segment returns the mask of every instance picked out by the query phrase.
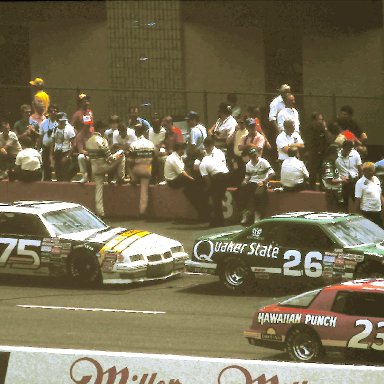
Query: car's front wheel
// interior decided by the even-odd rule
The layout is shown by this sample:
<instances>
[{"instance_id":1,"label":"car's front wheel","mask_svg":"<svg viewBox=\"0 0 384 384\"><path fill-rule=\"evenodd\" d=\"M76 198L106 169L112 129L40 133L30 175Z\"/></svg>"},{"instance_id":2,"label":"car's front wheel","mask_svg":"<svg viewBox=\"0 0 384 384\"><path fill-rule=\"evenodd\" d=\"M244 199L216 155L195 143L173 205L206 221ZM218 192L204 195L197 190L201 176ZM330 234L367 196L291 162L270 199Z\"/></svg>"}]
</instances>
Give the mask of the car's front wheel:
<instances>
[{"instance_id":1,"label":"car's front wheel","mask_svg":"<svg viewBox=\"0 0 384 384\"><path fill-rule=\"evenodd\" d=\"M315 332L309 329L301 328L296 328L291 331L287 338L286 344L288 353L291 358L296 361L307 362L312 362L317 360L324 352L322 344Z\"/></svg>"},{"instance_id":2,"label":"car's front wheel","mask_svg":"<svg viewBox=\"0 0 384 384\"><path fill-rule=\"evenodd\" d=\"M255 281L254 277L248 265L244 261L237 257L227 257L224 261L222 265L220 266L219 275L221 281L225 287L233 291L245 291L249 289L254 285Z\"/></svg>"},{"instance_id":3,"label":"car's front wheel","mask_svg":"<svg viewBox=\"0 0 384 384\"><path fill-rule=\"evenodd\" d=\"M79 252L71 255L68 262L68 273L72 283L77 286L92 286L92 287L100 285L102 282L102 277L100 268L99 263L95 255L87 254L83 254Z\"/></svg>"}]
</instances>

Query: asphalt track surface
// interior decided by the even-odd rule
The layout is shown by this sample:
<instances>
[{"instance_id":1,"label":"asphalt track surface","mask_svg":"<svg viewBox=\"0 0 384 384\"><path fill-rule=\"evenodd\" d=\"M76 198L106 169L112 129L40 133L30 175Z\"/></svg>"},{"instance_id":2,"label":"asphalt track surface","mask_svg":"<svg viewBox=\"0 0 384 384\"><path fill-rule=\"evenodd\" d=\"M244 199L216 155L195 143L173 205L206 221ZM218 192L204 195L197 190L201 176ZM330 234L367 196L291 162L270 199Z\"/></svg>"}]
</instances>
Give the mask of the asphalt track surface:
<instances>
[{"instance_id":1,"label":"asphalt track surface","mask_svg":"<svg viewBox=\"0 0 384 384\"><path fill-rule=\"evenodd\" d=\"M67 284L51 278L0 276L0 344L4 345L134 352L248 359L287 360L285 353L249 345L241 333L250 325L254 311L262 306L279 301L288 296L302 292L304 287L277 287L267 283L245 295L234 295L222 288L215 276L192 274L184 274L180 277L158 282L102 287L98 289L75 289ZM181 241L187 251L191 251L194 239L200 235L230 228L208 229L204 225L182 222L130 221L107 221L110 225L149 230ZM324 362L346 363L342 355L335 354L325 358ZM377 366L383 363L374 361Z\"/></svg>"}]
</instances>

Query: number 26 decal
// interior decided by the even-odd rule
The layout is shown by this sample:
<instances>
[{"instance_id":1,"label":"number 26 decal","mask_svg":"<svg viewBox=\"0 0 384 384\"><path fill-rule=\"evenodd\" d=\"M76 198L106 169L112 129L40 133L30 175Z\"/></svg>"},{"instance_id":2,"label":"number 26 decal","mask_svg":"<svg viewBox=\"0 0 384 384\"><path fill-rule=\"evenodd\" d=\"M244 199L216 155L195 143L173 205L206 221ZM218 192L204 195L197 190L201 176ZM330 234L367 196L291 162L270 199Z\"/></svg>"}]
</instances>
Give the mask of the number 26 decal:
<instances>
[{"instance_id":1,"label":"number 26 decal","mask_svg":"<svg viewBox=\"0 0 384 384\"><path fill-rule=\"evenodd\" d=\"M289 261L284 263L283 268L283 274L287 276L300 276L304 273L306 276L316 278L322 275L323 270L321 262L323 257L321 253L316 251L309 252L305 255L304 260L304 271L293 269L292 268L297 266L301 263L302 257L301 253L296 250L289 250L284 253L284 259Z\"/></svg>"},{"instance_id":2,"label":"number 26 decal","mask_svg":"<svg viewBox=\"0 0 384 384\"><path fill-rule=\"evenodd\" d=\"M377 329L375 338L372 344L366 342L366 343L360 342L365 339L371 335L373 331L373 325L371 321L367 319L360 319L355 321L355 327L360 326L364 327L362 331L352 337L347 343L347 347L352 348L366 349L371 348L378 351L384 351L384 332L377 332L380 328L384 328L384 321L378 322L376 326Z\"/></svg>"},{"instance_id":3,"label":"number 26 decal","mask_svg":"<svg viewBox=\"0 0 384 384\"><path fill-rule=\"evenodd\" d=\"M28 268L38 268L40 265L40 259L38 254L36 251L25 249L29 246L36 247L40 247L42 241L38 240L23 239L7 238L0 238L0 245L5 243L6 247L2 252L0 256L0 267L4 267L12 256L15 256L15 260L12 260L12 264L24 264ZM22 262L21 258L18 263L17 257L30 257L30 262ZM16 252L12 255L12 253L17 246Z\"/></svg>"}]
</instances>

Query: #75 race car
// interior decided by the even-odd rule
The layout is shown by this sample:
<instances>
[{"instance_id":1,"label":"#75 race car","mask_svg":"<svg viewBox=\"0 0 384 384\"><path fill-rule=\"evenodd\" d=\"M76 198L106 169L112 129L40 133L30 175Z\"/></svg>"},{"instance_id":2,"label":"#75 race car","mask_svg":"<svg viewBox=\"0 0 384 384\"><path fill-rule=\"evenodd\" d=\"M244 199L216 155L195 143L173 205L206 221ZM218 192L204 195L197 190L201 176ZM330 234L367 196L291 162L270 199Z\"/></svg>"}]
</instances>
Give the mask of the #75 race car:
<instances>
[{"instance_id":1,"label":"#75 race car","mask_svg":"<svg viewBox=\"0 0 384 384\"><path fill-rule=\"evenodd\" d=\"M304 293L279 303L267 306L255 312L251 326L243 333L251 345L267 347L280 350L285 349L293 360L306 362L315 361L327 350L362 351L374 351L384 355L384 279L366 279L342 283Z\"/></svg>"},{"instance_id":2,"label":"#75 race car","mask_svg":"<svg viewBox=\"0 0 384 384\"><path fill-rule=\"evenodd\" d=\"M160 235L137 229L111 228L83 206L74 203L45 201L22 201L9 204L0 203L0 273L11 274L56 276L68 276L72 282L82 285L97 285L101 283L126 283L167 278L182 273L185 268L184 264L189 257L180 242Z\"/></svg>"},{"instance_id":3,"label":"#75 race car","mask_svg":"<svg viewBox=\"0 0 384 384\"><path fill-rule=\"evenodd\" d=\"M280 278L298 280L309 280L321 284L356 278L384 276L384 230L364 217L354 214L334 213L293 212L274 216L261 220L248 228L199 238L193 246L192 260L186 262L187 270L194 272L201 272L219 275L221 281L227 289L242 291L254 285L256 279Z\"/></svg>"}]
</instances>

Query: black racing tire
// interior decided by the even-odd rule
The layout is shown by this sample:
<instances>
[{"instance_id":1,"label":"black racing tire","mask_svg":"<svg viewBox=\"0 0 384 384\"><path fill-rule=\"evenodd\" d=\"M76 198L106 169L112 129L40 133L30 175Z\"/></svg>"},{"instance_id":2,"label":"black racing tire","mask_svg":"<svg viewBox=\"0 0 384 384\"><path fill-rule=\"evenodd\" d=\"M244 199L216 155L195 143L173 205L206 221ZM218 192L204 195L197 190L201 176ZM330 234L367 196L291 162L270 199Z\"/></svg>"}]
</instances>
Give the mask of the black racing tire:
<instances>
[{"instance_id":1,"label":"black racing tire","mask_svg":"<svg viewBox=\"0 0 384 384\"><path fill-rule=\"evenodd\" d=\"M225 287L230 290L234 292L244 292L250 290L255 284L255 279L249 266L243 260L238 257L233 256L229 256L224 259L222 264L219 267L219 276L220 280Z\"/></svg>"},{"instance_id":2,"label":"black racing tire","mask_svg":"<svg viewBox=\"0 0 384 384\"><path fill-rule=\"evenodd\" d=\"M324 350L321 342L316 332L309 328L297 327L292 329L287 336L286 343L286 349L288 354L292 360L302 362L313 362L317 360L324 354Z\"/></svg>"},{"instance_id":3,"label":"black racing tire","mask_svg":"<svg viewBox=\"0 0 384 384\"><path fill-rule=\"evenodd\" d=\"M68 265L68 274L72 285L80 287L96 287L102 285L102 276L99 263L95 255L89 254L85 252L77 252L69 256Z\"/></svg>"},{"instance_id":4,"label":"black racing tire","mask_svg":"<svg viewBox=\"0 0 384 384\"><path fill-rule=\"evenodd\" d=\"M378 262L372 261L366 261L362 263L361 263L356 267L355 276L356 279L371 278L380 278L384 277L384 269L383 265Z\"/></svg>"}]
</instances>

